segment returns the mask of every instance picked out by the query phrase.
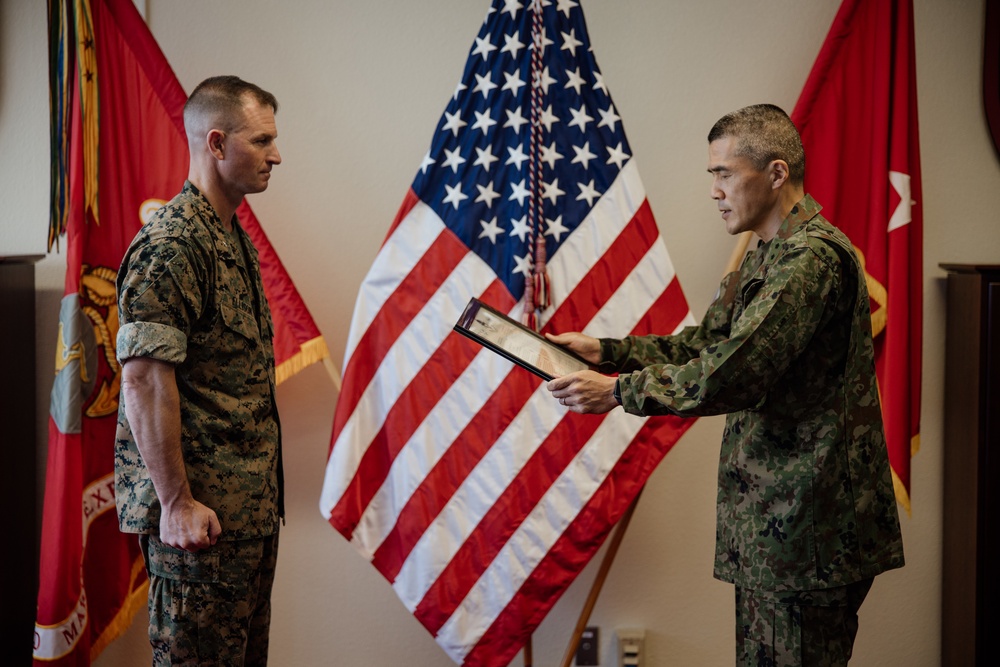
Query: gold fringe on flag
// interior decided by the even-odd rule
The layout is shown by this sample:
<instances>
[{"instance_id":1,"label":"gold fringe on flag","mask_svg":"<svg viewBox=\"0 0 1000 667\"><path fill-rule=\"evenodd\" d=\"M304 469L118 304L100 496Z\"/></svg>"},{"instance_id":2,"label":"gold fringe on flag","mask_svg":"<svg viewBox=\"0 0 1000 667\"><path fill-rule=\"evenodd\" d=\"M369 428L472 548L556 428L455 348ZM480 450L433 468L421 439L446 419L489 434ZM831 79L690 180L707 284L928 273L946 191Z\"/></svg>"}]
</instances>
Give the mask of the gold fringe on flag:
<instances>
[{"instance_id":1,"label":"gold fringe on flag","mask_svg":"<svg viewBox=\"0 0 1000 667\"><path fill-rule=\"evenodd\" d=\"M277 384L280 384L312 364L320 361L329 359L329 351L323 337L319 336L303 343L300 347L299 352L277 365L275 371ZM331 362L327 367L338 390L340 389L340 374Z\"/></svg>"},{"instance_id":2,"label":"gold fringe on flag","mask_svg":"<svg viewBox=\"0 0 1000 667\"><path fill-rule=\"evenodd\" d=\"M140 608L147 604L149 581L145 581L137 588L133 589L138 578L145 573L145 565L141 555L133 564L129 584L130 593L126 597L119 611L100 635L91 646L90 655L91 662L95 661L100 654L114 641L128 630Z\"/></svg>"}]
</instances>

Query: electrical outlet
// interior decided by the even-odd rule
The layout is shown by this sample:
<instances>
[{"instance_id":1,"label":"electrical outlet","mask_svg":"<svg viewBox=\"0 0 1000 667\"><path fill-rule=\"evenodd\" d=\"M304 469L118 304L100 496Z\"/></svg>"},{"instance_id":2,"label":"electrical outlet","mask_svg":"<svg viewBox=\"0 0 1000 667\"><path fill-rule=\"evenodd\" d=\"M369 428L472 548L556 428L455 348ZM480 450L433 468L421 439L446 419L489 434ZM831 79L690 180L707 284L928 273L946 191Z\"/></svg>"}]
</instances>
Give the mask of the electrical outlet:
<instances>
[{"instance_id":1,"label":"electrical outlet","mask_svg":"<svg viewBox=\"0 0 1000 667\"><path fill-rule=\"evenodd\" d=\"M640 629L621 629L616 631L618 650L618 667L644 667L645 663L644 638L644 630Z\"/></svg>"},{"instance_id":2,"label":"electrical outlet","mask_svg":"<svg viewBox=\"0 0 1000 667\"><path fill-rule=\"evenodd\" d=\"M598 647L599 631L598 627L586 627L582 633L579 642L576 653L575 663L578 667L591 666L596 666L599 664L598 659Z\"/></svg>"}]
</instances>

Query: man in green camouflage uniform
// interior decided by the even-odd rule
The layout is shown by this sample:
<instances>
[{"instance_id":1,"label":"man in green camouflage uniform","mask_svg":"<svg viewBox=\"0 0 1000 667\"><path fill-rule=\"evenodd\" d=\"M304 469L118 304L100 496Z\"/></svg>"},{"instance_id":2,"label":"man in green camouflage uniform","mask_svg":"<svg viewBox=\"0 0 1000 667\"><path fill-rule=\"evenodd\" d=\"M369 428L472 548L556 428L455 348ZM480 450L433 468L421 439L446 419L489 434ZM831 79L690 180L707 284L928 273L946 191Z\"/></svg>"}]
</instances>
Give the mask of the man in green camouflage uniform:
<instances>
[{"instance_id":1,"label":"man in green camouflage uniform","mask_svg":"<svg viewBox=\"0 0 1000 667\"><path fill-rule=\"evenodd\" d=\"M266 190L271 168L280 162L274 116L278 105L273 95L235 77L214 77L198 85L183 110L191 158L188 179L180 193L155 214L134 239L124 258L117 280L120 323L116 352L122 365L121 401L115 453L116 500L121 531L139 534L149 577L149 633L155 665L266 665L270 606L282 505L280 430L276 408L272 320L263 292L257 252L234 214L245 194Z\"/></svg>"},{"instance_id":2,"label":"man in green camouflage uniform","mask_svg":"<svg viewBox=\"0 0 1000 667\"><path fill-rule=\"evenodd\" d=\"M709 134L709 171L713 176L712 191L730 235L753 230L762 241L737 271L727 275L700 325L671 336L631 336L624 339L597 339L578 333L550 336L617 378L586 371L554 379L546 386L560 402L578 413L604 413L619 405L633 415L728 415L720 456L715 577L736 584L737 665L845 665L851 656L859 608L876 574L903 565L902 543L887 456L875 373L869 302L864 273L848 239L820 215L820 205L803 191L804 157L799 135L784 111L771 105L756 105L722 117Z\"/></svg>"}]
</instances>

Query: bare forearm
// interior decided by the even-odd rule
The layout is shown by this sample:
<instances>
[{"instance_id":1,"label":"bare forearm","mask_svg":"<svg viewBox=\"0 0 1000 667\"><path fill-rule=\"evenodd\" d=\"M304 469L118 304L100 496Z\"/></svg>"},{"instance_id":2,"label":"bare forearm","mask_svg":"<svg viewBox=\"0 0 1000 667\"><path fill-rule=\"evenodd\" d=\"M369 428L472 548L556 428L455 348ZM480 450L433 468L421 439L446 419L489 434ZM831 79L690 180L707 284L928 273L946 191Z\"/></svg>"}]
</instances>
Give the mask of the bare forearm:
<instances>
[{"instance_id":1,"label":"bare forearm","mask_svg":"<svg viewBox=\"0 0 1000 667\"><path fill-rule=\"evenodd\" d=\"M179 501L183 503L192 499L181 449L180 408L179 395L172 365L148 359L138 358L127 361L123 366L121 391L125 402L125 411L138 448L148 471L161 504L168 509Z\"/></svg>"},{"instance_id":2,"label":"bare forearm","mask_svg":"<svg viewBox=\"0 0 1000 667\"><path fill-rule=\"evenodd\" d=\"M205 548L215 543L221 534L221 526L214 511L193 498L182 453L181 442L180 400L173 365L149 359L138 358L127 361L123 366L122 391L126 415L161 505L160 538L164 543L174 547L194 551Z\"/></svg>"}]
</instances>

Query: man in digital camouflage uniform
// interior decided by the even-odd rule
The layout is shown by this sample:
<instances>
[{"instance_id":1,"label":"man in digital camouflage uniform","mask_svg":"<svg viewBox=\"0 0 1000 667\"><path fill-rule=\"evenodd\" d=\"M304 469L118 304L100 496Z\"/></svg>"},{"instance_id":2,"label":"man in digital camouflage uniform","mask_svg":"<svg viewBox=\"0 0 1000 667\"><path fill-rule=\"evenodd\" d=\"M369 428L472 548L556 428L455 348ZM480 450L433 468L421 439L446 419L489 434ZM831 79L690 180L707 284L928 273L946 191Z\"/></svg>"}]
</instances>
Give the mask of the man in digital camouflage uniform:
<instances>
[{"instance_id":1,"label":"man in digital camouflage uniform","mask_svg":"<svg viewBox=\"0 0 1000 667\"><path fill-rule=\"evenodd\" d=\"M138 534L149 577L149 633L155 665L264 665L267 661L270 603L282 509L280 431L274 396L275 382L271 315L263 292L257 252L234 214L246 194L266 190L272 167L280 162L274 114L278 105L273 95L235 77L213 77L194 89L183 111L190 152L190 169L182 191L155 214L134 239L124 258L117 280L120 322L116 353L122 365L121 402L115 454L116 500L121 531Z\"/></svg>"},{"instance_id":2,"label":"man in digital camouflage uniform","mask_svg":"<svg viewBox=\"0 0 1000 667\"><path fill-rule=\"evenodd\" d=\"M846 665L858 627L857 612L877 574L903 565L902 543L885 443L874 366L869 299L862 269L848 239L820 215L820 205L803 191L804 155L799 134L785 113L773 105L756 105L720 118L709 134L709 171L713 177L712 193L730 235L752 230L763 241L747 256L740 270L727 275L700 325L675 335L596 339L576 332L552 337L616 378L585 370L553 380L546 386L564 406L581 413L604 413L618 406L635 415L728 415L722 443L718 481L716 577L735 584L738 665Z\"/></svg>"}]
</instances>

